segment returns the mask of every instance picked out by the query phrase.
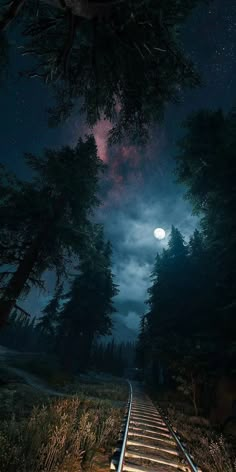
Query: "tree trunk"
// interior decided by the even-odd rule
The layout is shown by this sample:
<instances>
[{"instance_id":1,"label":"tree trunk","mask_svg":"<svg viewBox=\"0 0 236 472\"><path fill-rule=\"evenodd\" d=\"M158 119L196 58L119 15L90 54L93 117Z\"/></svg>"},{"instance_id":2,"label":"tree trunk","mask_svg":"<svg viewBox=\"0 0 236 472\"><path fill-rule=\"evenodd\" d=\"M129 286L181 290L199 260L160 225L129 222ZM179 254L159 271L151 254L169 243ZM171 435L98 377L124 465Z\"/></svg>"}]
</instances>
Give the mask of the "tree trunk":
<instances>
[{"instance_id":1,"label":"tree trunk","mask_svg":"<svg viewBox=\"0 0 236 472\"><path fill-rule=\"evenodd\" d=\"M197 385L195 380L192 374L191 375L192 392L192 397L193 405L196 417L197 415L198 417L198 413L197 396Z\"/></svg>"},{"instance_id":2,"label":"tree trunk","mask_svg":"<svg viewBox=\"0 0 236 472\"><path fill-rule=\"evenodd\" d=\"M0 327L5 324L11 312L15 305L16 301L22 292L29 277L34 267L37 260L41 244L42 244L41 232L40 234L40 238L38 237L34 240L24 256L24 258L19 265L16 271L9 282L4 292L3 296L0 300Z\"/></svg>"},{"instance_id":3,"label":"tree trunk","mask_svg":"<svg viewBox=\"0 0 236 472\"><path fill-rule=\"evenodd\" d=\"M77 369L82 372L87 370L91 359L91 350L94 337L94 334L90 332L86 332L88 333L85 333L78 339L76 341L78 344L78 351L77 358L75 358Z\"/></svg>"},{"instance_id":4,"label":"tree trunk","mask_svg":"<svg viewBox=\"0 0 236 472\"><path fill-rule=\"evenodd\" d=\"M50 218L45 219L35 238L26 252L23 259L8 284L0 301L0 327L5 324L18 298L21 294L29 277L39 258L43 245L48 239L49 237L54 235L53 229L63 213L64 209L64 199L62 195L55 203L53 214Z\"/></svg>"},{"instance_id":5,"label":"tree trunk","mask_svg":"<svg viewBox=\"0 0 236 472\"><path fill-rule=\"evenodd\" d=\"M17 16L19 12L23 6L25 2L25 0L13 0L13 1L1 20L0 21L0 31L2 32L7 29L10 24Z\"/></svg>"}]
</instances>

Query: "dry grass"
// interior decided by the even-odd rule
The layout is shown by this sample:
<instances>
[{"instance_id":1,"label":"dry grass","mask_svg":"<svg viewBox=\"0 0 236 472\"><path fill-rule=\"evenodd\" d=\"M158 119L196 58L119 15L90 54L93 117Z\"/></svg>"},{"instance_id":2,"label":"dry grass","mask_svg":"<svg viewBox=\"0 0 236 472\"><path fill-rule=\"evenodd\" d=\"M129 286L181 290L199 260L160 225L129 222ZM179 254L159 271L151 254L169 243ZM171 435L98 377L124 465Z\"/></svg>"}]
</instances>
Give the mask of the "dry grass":
<instances>
[{"instance_id":1,"label":"dry grass","mask_svg":"<svg viewBox=\"0 0 236 472\"><path fill-rule=\"evenodd\" d=\"M173 428L177 431L181 438L187 449L192 455L197 465L201 468L203 472L236 472L236 464L235 455L232 444L221 434L213 429L209 422L206 418L193 416L194 414L191 405L185 402L181 398L170 393L163 394L157 397L158 404L166 413Z\"/></svg>"},{"instance_id":2,"label":"dry grass","mask_svg":"<svg viewBox=\"0 0 236 472\"><path fill-rule=\"evenodd\" d=\"M192 454L197 465L205 472L236 472L236 462L234 459L234 454L233 449L229 442L220 434L213 430L208 421L204 418L200 418L184 414L172 407L168 407L167 412L170 422L180 435L187 448Z\"/></svg>"},{"instance_id":3,"label":"dry grass","mask_svg":"<svg viewBox=\"0 0 236 472\"><path fill-rule=\"evenodd\" d=\"M115 400L125 398L126 387L113 383L89 379L88 383L75 382L67 387L69 393L77 391L78 395L65 398L53 399L26 384L16 376L2 368L0 372L1 383L0 388L0 472L78 472L86 469L99 470L99 464L106 464L109 471L109 463L108 458L116 442L123 415L123 409L117 407ZM99 397L97 400L88 397Z\"/></svg>"},{"instance_id":4,"label":"dry grass","mask_svg":"<svg viewBox=\"0 0 236 472\"><path fill-rule=\"evenodd\" d=\"M123 416L123 404L129 394L126 384L112 379L106 381L102 376L94 375L82 376L65 381L65 377L59 382L58 372L53 372L54 364L45 367L45 363L39 365L38 360L18 359L19 367L34 373L45 382L54 386L67 395L56 399L26 384L24 380L12 372L3 364L0 369L0 472L78 472L85 470L99 471L109 469L109 457L117 441L118 433Z\"/></svg>"},{"instance_id":5,"label":"dry grass","mask_svg":"<svg viewBox=\"0 0 236 472\"><path fill-rule=\"evenodd\" d=\"M80 394L90 397L95 397L99 399L107 400L113 402L126 402L128 397L129 392L127 384L125 382L121 383L107 382L99 381L95 383L94 382L86 383L77 382L73 387Z\"/></svg>"},{"instance_id":6,"label":"dry grass","mask_svg":"<svg viewBox=\"0 0 236 472\"><path fill-rule=\"evenodd\" d=\"M76 397L71 399L61 399L50 403L46 406L38 406L33 409L29 417L16 420L15 415L9 420L3 421L0 425L0 472L6 472L59 472L76 472L91 467L96 454L101 449L110 450L115 443L122 415L122 411L110 407L104 402L93 402Z\"/></svg>"}]
</instances>

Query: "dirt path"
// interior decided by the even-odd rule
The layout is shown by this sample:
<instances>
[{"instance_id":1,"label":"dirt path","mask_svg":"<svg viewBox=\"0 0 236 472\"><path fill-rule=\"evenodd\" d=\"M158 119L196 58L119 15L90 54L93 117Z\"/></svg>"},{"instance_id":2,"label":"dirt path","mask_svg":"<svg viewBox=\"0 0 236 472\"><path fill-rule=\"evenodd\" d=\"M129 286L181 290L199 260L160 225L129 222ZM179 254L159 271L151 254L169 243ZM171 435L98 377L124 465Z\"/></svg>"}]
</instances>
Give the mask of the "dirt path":
<instances>
[{"instance_id":1,"label":"dirt path","mask_svg":"<svg viewBox=\"0 0 236 472\"><path fill-rule=\"evenodd\" d=\"M25 380L26 383L32 387L48 395L51 395L61 397L71 397L74 395L72 394L67 394L57 390L51 388L38 377L32 374L30 374L26 371L22 369L17 368L8 366L6 366L8 372L12 373Z\"/></svg>"},{"instance_id":2,"label":"dirt path","mask_svg":"<svg viewBox=\"0 0 236 472\"><path fill-rule=\"evenodd\" d=\"M24 380L27 384L41 392L45 393L47 395L51 395L61 397L70 397L74 395L70 394L67 394L60 391L54 389L49 386L38 377L22 369L11 366L7 363L17 357L18 359L21 353L17 351L11 350L0 345L0 360L3 364L4 368L9 372Z\"/></svg>"},{"instance_id":3,"label":"dirt path","mask_svg":"<svg viewBox=\"0 0 236 472\"><path fill-rule=\"evenodd\" d=\"M13 361L14 363L14 358L18 360L22 357L23 358L27 358L34 357L35 353L26 352L21 352L12 350L0 345L0 363L7 372L11 373L20 378L24 380L25 383L40 392L48 396L52 396L68 398L78 395L83 395L83 392L78 391L77 393L68 393L58 390L54 389L38 376L31 373L26 370L16 367L12 366ZM124 402L119 400L111 400L112 406L122 407L124 404ZM94 401L98 400L97 396L90 395L86 395L87 398Z\"/></svg>"}]
</instances>

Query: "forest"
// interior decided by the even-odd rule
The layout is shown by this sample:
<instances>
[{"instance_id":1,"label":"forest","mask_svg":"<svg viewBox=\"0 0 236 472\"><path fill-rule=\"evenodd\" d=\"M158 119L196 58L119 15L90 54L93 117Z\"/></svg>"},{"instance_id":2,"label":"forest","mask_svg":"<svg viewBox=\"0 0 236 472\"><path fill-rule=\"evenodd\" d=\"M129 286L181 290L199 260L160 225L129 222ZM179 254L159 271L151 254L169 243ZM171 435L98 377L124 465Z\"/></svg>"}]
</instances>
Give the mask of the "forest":
<instances>
[{"instance_id":1,"label":"forest","mask_svg":"<svg viewBox=\"0 0 236 472\"><path fill-rule=\"evenodd\" d=\"M133 154L132 176L135 182L136 154L145 152L167 123L168 111L182 106L184 93L191 97L205 86L197 62L186 50L182 36L188 22L201 9L208 11L210 2L202 0L97 0L13 0L8 3L0 0L0 97L7 93L14 67L25 86L35 81L51 96L45 113L46 127L57 132L57 145L48 145L42 133L39 149L30 144L30 136L18 161L1 151L0 170L0 472L48 472L107 471L112 452L116 446L128 396L127 376L142 384L153 400L161 407L204 472L234 472L236 468L236 323L235 319L236 293L236 155L236 109L231 96L231 106L199 107L178 120L178 130L170 158L172 165L171 181L179 188L196 223L191 233L166 218L170 229L164 244L152 250L151 263L147 247L148 275L145 279L144 311L135 315L140 320L138 333L131 325L132 340L120 333L117 321L122 318L123 327L128 331L128 317L133 314L133 300L127 299L130 304L128 311L122 313L118 300L123 300L124 282L119 279L118 267L123 257L116 240L109 236L110 207L116 213L116 203L111 194L106 195L104 182L110 181L111 187L124 182L128 172L124 164L120 175L115 175L119 162L119 152L124 156ZM67 123L77 123L76 140L63 144L60 138ZM104 158L95 130L105 122L108 130L104 139L109 159ZM32 294L45 294L46 301L38 313L39 300L35 299L29 311L24 304ZM152 171L152 161L145 163L159 187L158 174ZM126 262L135 250L137 259L141 250L134 243ZM47 290L47 274L53 279L53 289ZM140 178L140 198L146 200ZM155 187L151 190L154 199L159 197ZM12 130L19 127L12 116ZM122 224L117 210L117 228ZM152 158L159 165L159 155ZM99 212L105 213L101 223Z\"/></svg>"},{"instance_id":2,"label":"forest","mask_svg":"<svg viewBox=\"0 0 236 472\"><path fill-rule=\"evenodd\" d=\"M167 249L156 256L147 300L148 310L142 319L138 345L138 361L141 367L158 372L158 363L163 365L164 375L173 375L178 385L191 397L196 415L200 406L210 409L210 390L217 377L229 385L224 386L232 396L233 403L236 353L235 324L234 316L236 287L235 258L235 223L232 218L235 206L234 182L235 178L235 166L234 155L236 132L236 116L235 109L225 116L221 111L212 112L204 110L190 117L185 124L185 136L179 144L178 153L176 157L176 173L178 180L186 185L186 197L190 200L194 212L200 216L200 229L196 229L187 243L178 228L172 227ZM217 411L219 421L227 421L233 412L233 405L223 405Z\"/></svg>"}]
</instances>

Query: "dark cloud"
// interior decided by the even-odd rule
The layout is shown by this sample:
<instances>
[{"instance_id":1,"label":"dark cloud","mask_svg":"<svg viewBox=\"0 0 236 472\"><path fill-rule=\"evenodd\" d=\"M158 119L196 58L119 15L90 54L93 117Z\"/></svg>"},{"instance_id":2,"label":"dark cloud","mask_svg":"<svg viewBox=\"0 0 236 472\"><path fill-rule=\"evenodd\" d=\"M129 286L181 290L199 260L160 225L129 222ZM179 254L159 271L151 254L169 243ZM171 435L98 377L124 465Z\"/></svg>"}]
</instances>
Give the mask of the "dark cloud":
<instances>
[{"instance_id":1,"label":"dark cloud","mask_svg":"<svg viewBox=\"0 0 236 472\"><path fill-rule=\"evenodd\" d=\"M140 315L148 309L145 303L147 296L147 289L150 283L150 276L157 251L161 251L168 243L168 238L172 225L177 226L181 231L187 240L194 230L198 221L192 216L190 206L183 198L184 189L174 182L172 161L166 156L167 146L160 147L157 159L154 152L155 147L151 146L143 152L143 159L139 160L138 170L142 177L136 181L132 172L128 173L122 186L121 199L109 200L107 204L100 209L97 216L99 221L104 223L107 237L112 241L114 273L121 292L114 300L119 314L114 317L115 323L114 335L118 335L122 322L124 327L129 327L127 336L130 340L130 330L136 335L140 320ZM166 232L166 239L158 242L154 237L153 232L156 227L163 227ZM145 161L145 154L149 154L149 159ZM137 152L133 156L137 160ZM113 170L113 162L110 166ZM108 176L110 171L108 166Z\"/></svg>"},{"instance_id":2,"label":"dark cloud","mask_svg":"<svg viewBox=\"0 0 236 472\"><path fill-rule=\"evenodd\" d=\"M118 312L114 316L114 336L121 340L133 338L137 332L140 316L146 308L144 301L147 297L146 291L156 252L161 250L167 243L171 225L176 225L187 239L198 222L191 214L191 207L183 198L185 189L175 183L173 157L176 153L176 141L181 134L181 123L191 111L206 107L229 109L235 101L235 91L233 79L236 73L236 17L235 0L215 0L211 5L204 4L195 11L185 27L184 46L197 65L202 76L203 86L197 90L182 91L180 104L168 106L163 126L154 127L151 133L151 138L146 149L126 144L109 148L105 139L110 128L109 123L102 121L93 129L101 158L107 163L108 167L101 186L101 196L103 205L96 215L97 220L104 222L106 235L112 241L114 254L113 258L116 281L120 286L120 292L115 301ZM1 131L1 160L23 177L27 174L22 158L24 151L40 153L45 146L59 146L63 144L75 144L79 137L89 131L83 123L81 117L73 116L62 128L53 130L48 128L45 110L51 103L50 90L37 81L18 80L19 58L13 56L13 70L6 86L0 93ZM55 283L55 277L48 272L45 276L46 284L46 292L41 294L34 289L23 303L28 310L37 316L50 297ZM159 243L153 236L153 231L156 226L166 229L167 239Z\"/></svg>"},{"instance_id":3,"label":"dark cloud","mask_svg":"<svg viewBox=\"0 0 236 472\"><path fill-rule=\"evenodd\" d=\"M217 0L212 4L203 6L197 9L185 26L184 39L185 48L196 63L202 77L202 87L194 91L181 92L181 102L179 106L172 105L168 107L164 125L153 129L151 139L146 150L132 147L123 147L112 150L106 149L106 161L109 165L108 173L104 196L105 204L99 216L104 221L107 234L113 243L114 251L114 272L120 285L120 293L116 301L118 310L117 323L123 322L125 327L128 319L129 327L135 334L140 315L146 308L144 302L147 296L146 291L156 252L161 250L167 243L171 225L177 226L187 240L199 221L191 215L191 207L183 198L185 189L175 183L173 156L177 153L176 142L182 134L181 124L191 112L207 107L229 109L235 101L235 88L232 80L236 72L236 9L234 0L223 1ZM158 226L163 227L168 235L166 240L159 242L153 238L153 229ZM103 131L103 137L106 129L102 127Z\"/></svg>"}]
</instances>

